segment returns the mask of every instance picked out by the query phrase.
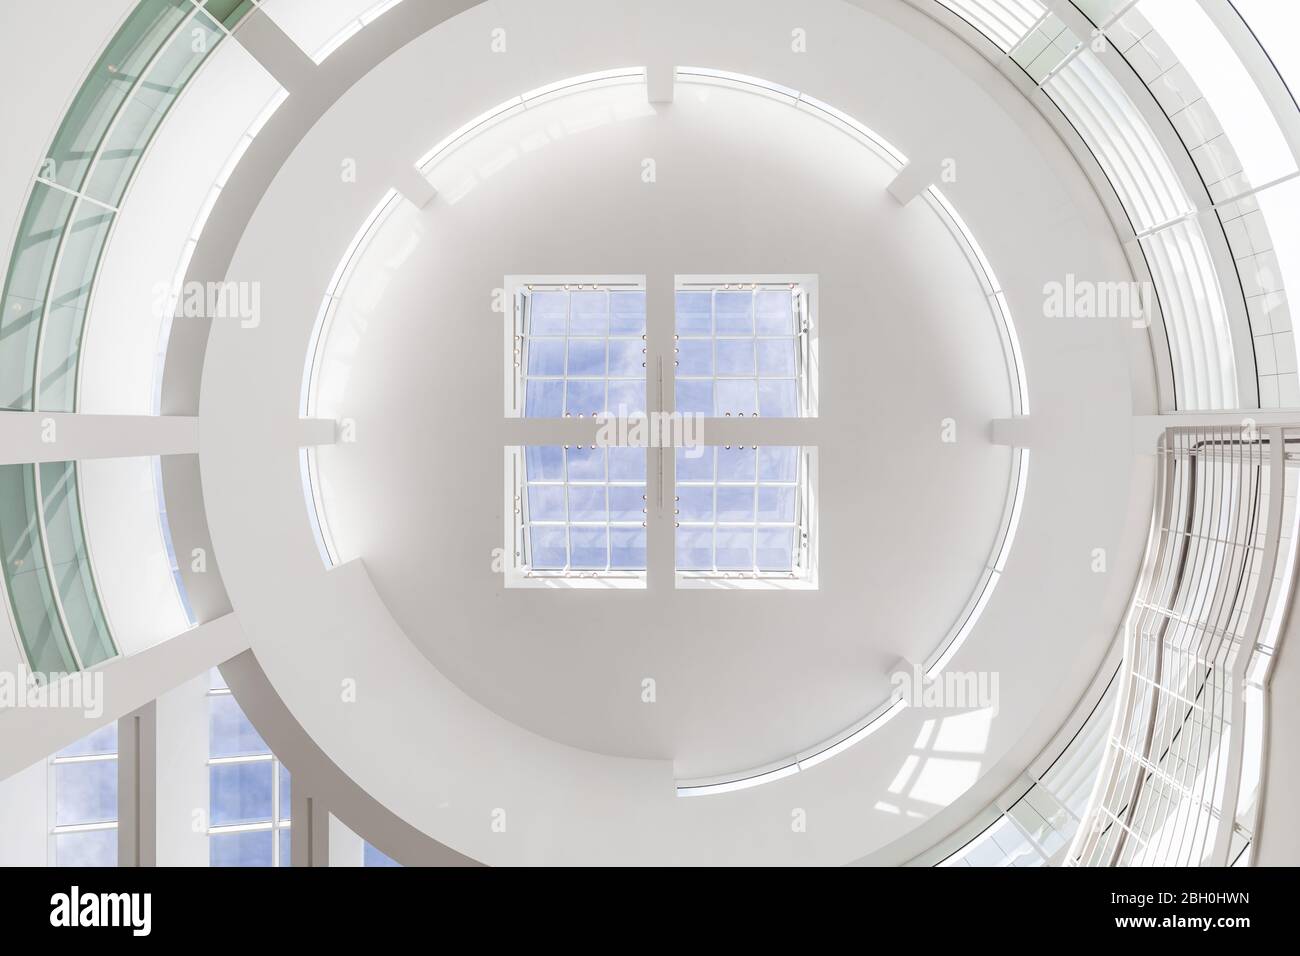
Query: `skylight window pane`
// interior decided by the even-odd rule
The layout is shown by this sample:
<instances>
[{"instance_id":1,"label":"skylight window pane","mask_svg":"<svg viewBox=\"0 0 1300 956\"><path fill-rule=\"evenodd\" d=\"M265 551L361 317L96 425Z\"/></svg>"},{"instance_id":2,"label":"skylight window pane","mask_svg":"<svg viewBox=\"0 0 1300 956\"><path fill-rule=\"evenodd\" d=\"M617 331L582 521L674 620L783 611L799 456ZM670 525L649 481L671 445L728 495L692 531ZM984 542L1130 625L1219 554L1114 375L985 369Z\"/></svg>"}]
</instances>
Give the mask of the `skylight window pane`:
<instances>
[{"instance_id":1,"label":"skylight window pane","mask_svg":"<svg viewBox=\"0 0 1300 956\"><path fill-rule=\"evenodd\" d=\"M563 380L555 381L529 381L525 411L525 417L561 417L563 413L565 393Z\"/></svg>"},{"instance_id":2,"label":"skylight window pane","mask_svg":"<svg viewBox=\"0 0 1300 956\"><path fill-rule=\"evenodd\" d=\"M758 528L756 535L756 565L758 570L773 572L788 571L793 565L794 528ZM771 520L764 518L760 515L760 520Z\"/></svg>"},{"instance_id":3,"label":"skylight window pane","mask_svg":"<svg viewBox=\"0 0 1300 956\"><path fill-rule=\"evenodd\" d=\"M525 417L586 417L607 414L625 417L646 413L645 293L638 289L607 289L596 286L571 288L567 286L539 288L525 283L526 292L521 292L523 305L522 324L515 327L520 353L515 360L522 371L523 413Z\"/></svg>"},{"instance_id":4,"label":"skylight window pane","mask_svg":"<svg viewBox=\"0 0 1300 956\"><path fill-rule=\"evenodd\" d=\"M793 301L791 296L783 290L759 290L755 296L756 328L758 335L794 335L793 314Z\"/></svg>"},{"instance_id":5,"label":"skylight window pane","mask_svg":"<svg viewBox=\"0 0 1300 956\"><path fill-rule=\"evenodd\" d=\"M756 372L755 343L753 339L720 339L716 341L717 371L718 376L754 376Z\"/></svg>"},{"instance_id":6,"label":"skylight window pane","mask_svg":"<svg viewBox=\"0 0 1300 956\"><path fill-rule=\"evenodd\" d=\"M615 336L625 335L640 336L646 332L646 308L644 291L617 291L610 294L610 335Z\"/></svg>"},{"instance_id":7,"label":"skylight window pane","mask_svg":"<svg viewBox=\"0 0 1300 956\"><path fill-rule=\"evenodd\" d=\"M795 382L791 380L761 380L758 384L758 398L759 412L762 417L796 417L798 405L797 392Z\"/></svg>"},{"instance_id":8,"label":"skylight window pane","mask_svg":"<svg viewBox=\"0 0 1300 956\"><path fill-rule=\"evenodd\" d=\"M678 488L678 507L679 517L684 521L699 521L712 522L714 513L714 493L711 487L684 486Z\"/></svg>"},{"instance_id":9,"label":"skylight window pane","mask_svg":"<svg viewBox=\"0 0 1300 956\"><path fill-rule=\"evenodd\" d=\"M754 416L758 410L757 382L752 379L737 381L720 379L715 383L717 413L721 416Z\"/></svg>"},{"instance_id":10,"label":"skylight window pane","mask_svg":"<svg viewBox=\"0 0 1300 956\"><path fill-rule=\"evenodd\" d=\"M565 371L565 341L561 338L552 339L536 338L530 343L528 373L537 376L563 376Z\"/></svg>"},{"instance_id":11,"label":"skylight window pane","mask_svg":"<svg viewBox=\"0 0 1300 956\"><path fill-rule=\"evenodd\" d=\"M560 291L540 291L532 293L530 300L531 333L535 335L563 335L567 334L568 293Z\"/></svg>"},{"instance_id":12,"label":"skylight window pane","mask_svg":"<svg viewBox=\"0 0 1300 956\"><path fill-rule=\"evenodd\" d=\"M706 527L690 527L683 524L678 530L676 551L678 569L688 571L707 571L713 569L713 529L711 525Z\"/></svg>"},{"instance_id":13,"label":"skylight window pane","mask_svg":"<svg viewBox=\"0 0 1300 956\"><path fill-rule=\"evenodd\" d=\"M800 577L808 569L800 557L800 543L805 535L803 507L805 475L802 449L795 447L714 446L694 449L678 448L676 455L676 570L701 575L737 576L775 574Z\"/></svg>"},{"instance_id":14,"label":"skylight window pane","mask_svg":"<svg viewBox=\"0 0 1300 956\"><path fill-rule=\"evenodd\" d=\"M720 417L733 416L797 417L814 414L811 393L807 390L806 371L811 365L811 324L803 319L811 296L798 282L742 283L689 278L678 280L688 286L710 287L679 289L676 298L675 409L678 413Z\"/></svg>"},{"instance_id":15,"label":"skylight window pane","mask_svg":"<svg viewBox=\"0 0 1300 956\"><path fill-rule=\"evenodd\" d=\"M793 341L782 339L759 339L757 343L757 361L758 373L763 376L774 376L793 379L796 373L796 355Z\"/></svg>"},{"instance_id":16,"label":"skylight window pane","mask_svg":"<svg viewBox=\"0 0 1300 956\"><path fill-rule=\"evenodd\" d=\"M760 481L793 482L797 479L799 451L796 447L776 446L764 446L757 453L759 476Z\"/></svg>"},{"instance_id":17,"label":"skylight window pane","mask_svg":"<svg viewBox=\"0 0 1300 956\"><path fill-rule=\"evenodd\" d=\"M567 533L564 527L547 527L534 525L531 530L531 563L533 568L541 570L563 570L567 563Z\"/></svg>"},{"instance_id":18,"label":"skylight window pane","mask_svg":"<svg viewBox=\"0 0 1300 956\"><path fill-rule=\"evenodd\" d=\"M646 449L638 447L576 447L544 446L524 448L525 514L523 518L525 564L531 573L542 572L550 576L579 573L641 572L645 571Z\"/></svg>"},{"instance_id":19,"label":"skylight window pane","mask_svg":"<svg viewBox=\"0 0 1300 956\"><path fill-rule=\"evenodd\" d=\"M545 485L530 485L528 492L529 507L532 518L537 521L552 521L563 522L566 516L564 487L560 485L551 486Z\"/></svg>"},{"instance_id":20,"label":"skylight window pane","mask_svg":"<svg viewBox=\"0 0 1300 956\"><path fill-rule=\"evenodd\" d=\"M646 476L646 457L643 449L636 447L612 447L607 449L607 456L610 481L627 481L644 483Z\"/></svg>"},{"instance_id":21,"label":"skylight window pane","mask_svg":"<svg viewBox=\"0 0 1300 956\"><path fill-rule=\"evenodd\" d=\"M680 335L711 335L713 330L712 321L712 292L677 292L676 299L677 330Z\"/></svg>"},{"instance_id":22,"label":"skylight window pane","mask_svg":"<svg viewBox=\"0 0 1300 956\"><path fill-rule=\"evenodd\" d=\"M644 528L610 528L611 568L615 570L637 570L646 568L646 533Z\"/></svg>"},{"instance_id":23,"label":"skylight window pane","mask_svg":"<svg viewBox=\"0 0 1300 956\"><path fill-rule=\"evenodd\" d=\"M712 482L715 472L715 449L707 447L696 447L692 448L677 448L675 458L676 474L678 481L699 481Z\"/></svg>"},{"instance_id":24,"label":"skylight window pane","mask_svg":"<svg viewBox=\"0 0 1300 956\"><path fill-rule=\"evenodd\" d=\"M754 331L753 306L753 292L724 292L715 293L715 332L719 335L752 335Z\"/></svg>"},{"instance_id":25,"label":"skylight window pane","mask_svg":"<svg viewBox=\"0 0 1300 956\"><path fill-rule=\"evenodd\" d=\"M716 448L718 476L720 482L738 481L751 483L755 480L757 453L755 448L735 447Z\"/></svg>"},{"instance_id":26,"label":"skylight window pane","mask_svg":"<svg viewBox=\"0 0 1300 956\"><path fill-rule=\"evenodd\" d=\"M717 490L717 521L722 522L753 522L755 517L755 490L753 486L720 486Z\"/></svg>"},{"instance_id":27,"label":"skylight window pane","mask_svg":"<svg viewBox=\"0 0 1300 956\"><path fill-rule=\"evenodd\" d=\"M602 291L597 292L572 292L569 331L570 335L606 335L609 330L609 293Z\"/></svg>"},{"instance_id":28,"label":"skylight window pane","mask_svg":"<svg viewBox=\"0 0 1300 956\"><path fill-rule=\"evenodd\" d=\"M793 523L795 519L795 505L796 495L794 486L784 486L760 485L758 492L757 510L759 522L770 522Z\"/></svg>"},{"instance_id":29,"label":"skylight window pane","mask_svg":"<svg viewBox=\"0 0 1300 956\"><path fill-rule=\"evenodd\" d=\"M713 386L712 381L682 381L679 377L675 389L675 405L677 413L714 417Z\"/></svg>"}]
</instances>

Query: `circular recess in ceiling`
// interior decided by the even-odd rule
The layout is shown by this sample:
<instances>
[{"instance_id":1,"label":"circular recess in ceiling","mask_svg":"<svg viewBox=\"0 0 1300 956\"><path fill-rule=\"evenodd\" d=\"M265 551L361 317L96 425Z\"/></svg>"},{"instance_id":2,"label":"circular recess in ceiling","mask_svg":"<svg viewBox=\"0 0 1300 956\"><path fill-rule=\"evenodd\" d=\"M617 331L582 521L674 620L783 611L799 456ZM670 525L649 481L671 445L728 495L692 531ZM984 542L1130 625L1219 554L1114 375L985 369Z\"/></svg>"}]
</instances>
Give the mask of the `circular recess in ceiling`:
<instances>
[{"instance_id":1,"label":"circular recess in ceiling","mask_svg":"<svg viewBox=\"0 0 1300 956\"><path fill-rule=\"evenodd\" d=\"M935 664L978 606L1001 556L1023 471L1018 453L988 442L986 423L1023 409L1023 380L1014 347L994 318L999 301L940 194L902 206L887 191L900 163L785 96L760 96L705 77L681 79L671 108L654 108L639 81L598 84L489 114L472 134L455 136L427 172L439 199L422 210L389 196L337 273L323 335L313 350L309 413L351 422L357 440L317 449L314 483L336 560L362 558L385 602L412 641L462 689L512 721L547 737L600 753L674 760L678 778L711 778L773 765L851 730L890 696L889 676L900 660ZM507 275L644 275L650 321L671 320L675 276L772 274L816 275L818 283L820 409L808 443L817 448L819 505L837 519L818 528L819 587L806 590L508 589L499 573L507 490L502 449L527 442L524 422L502 417L503 317L493 310ZM640 693L647 678L657 687L653 707Z\"/></svg>"}]
</instances>

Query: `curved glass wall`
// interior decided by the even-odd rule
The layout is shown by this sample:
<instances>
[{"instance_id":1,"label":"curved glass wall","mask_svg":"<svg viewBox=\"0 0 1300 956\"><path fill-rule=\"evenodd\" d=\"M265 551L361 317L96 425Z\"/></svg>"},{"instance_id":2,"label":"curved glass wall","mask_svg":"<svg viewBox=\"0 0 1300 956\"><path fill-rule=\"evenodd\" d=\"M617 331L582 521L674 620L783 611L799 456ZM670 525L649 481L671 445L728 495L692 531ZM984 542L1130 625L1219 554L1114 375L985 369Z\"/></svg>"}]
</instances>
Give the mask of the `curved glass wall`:
<instances>
[{"instance_id":1,"label":"curved glass wall","mask_svg":"<svg viewBox=\"0 0 1300 956\"><path fill-rule=\"evenodd\" d=\"M14 241L0 303L0 411L77 411L80 356L96 277L120 207L138 167L167 114L208 55L255 6L253 0L139 0L89 72L64 115L35 178ZM31 672L49 675L95 666L118 653L98 594L82 521L75 462L0 465L0 547L3 551L6 596Z\"/></svg>"},{"instance_id":2,"label":"curved glass wall","mask_svg":"<svg viewBox=\"0 0 1300 956\"><path fill-rule=\"evenodd\" d=\"M78 496L76 463L70 462L0 465L0 545L3 549L8 602L32 673L45 675L61 674L102 663L118 654L101 605L91 566Z\"/></svg>"},{"instance_id":3,"label":"curved glass wall","mask_svg":"<svg viewBox=\"0 0 1300 956\"><path fill-rule=\"evenodd\" d=\"M76 411L80 351L97 271L121 203L141 161L165 117L199 67L254 4L246 0L141 0L109 43L76 94L37 173L9 262L0 317L0 410Z\"/></svg>"},{"instance_id":4,"label":"curved glass wall","mask_svg":"<svg viewBox=\"0 0 1300 956\"><path fill-rule=\"evenodd\" d=\"M1300 406L1300 376L1284 277L1300 275L1300 183L1296 183L1300 117L1285 75L1298 76L1297 59L1284 40L1298 20L1267 0L1075 0L1048 8L1037 0L935 0L985 36L1044 92L1079 134L1117 196L1133 230L1162 314L1172 369L1175 407L1182 409L1273 408ZM1165 142L1180 142L1189 159L1171 156ZM1265 51L1258 36L1270 37Z\"/></svg>"},{"instance_id":5,"label":"curved glass wall","mask_svg":"<svg viewBox=\"0 0 1300 956\"><path fill-rule=\"evenodd\" d=\"M35 465L0 465L0 546L3 550L6 590L14 622L22 643L30 672L46 675L68 673L78 669L56 601L41 529L42 517Z\"/></svg>"}]
</instances>

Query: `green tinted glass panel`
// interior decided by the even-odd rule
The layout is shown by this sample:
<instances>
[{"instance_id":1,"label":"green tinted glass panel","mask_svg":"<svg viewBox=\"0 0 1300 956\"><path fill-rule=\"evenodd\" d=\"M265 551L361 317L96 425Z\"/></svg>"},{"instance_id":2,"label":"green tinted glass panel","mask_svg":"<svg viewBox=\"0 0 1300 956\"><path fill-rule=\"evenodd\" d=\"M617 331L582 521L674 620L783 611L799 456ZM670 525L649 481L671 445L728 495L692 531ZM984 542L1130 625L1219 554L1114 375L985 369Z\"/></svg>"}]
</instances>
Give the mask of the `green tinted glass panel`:
<instances>
[{"instance_id":1,"label":"green tinted glass panel","mask_svg":"<svg viewBox=\"0 0 1300 956\"><path fill-rule=\"evenodd\" d=\"M138 78L171 34L194 8L187 0L141 0L113 39L76 95L53 141L42 175L70 188L80 189L96 153L117 112Z\"/></svg>"},{"instance_id":2,"label":"green tinted glass panel","mask_svg":"<svg viewBox=\"0 0 1300 956\"><path fill-rule=\"evenodd\" d=\"M253 7L251 0L207 0L204 9L216 19L229 29L233 29Z\"/></svg>"},{"instance_id":3,"label":"green tinted glass panel","mask_svg":"<svg viewBox=\"0 0 1300 956\"><path fill-rule=\"evenodd\" d=\"M57 254L75 199L67 193L38 182L34 186L20 226L6 280L0 324L0 408L29 410L32 406L35 355L42 312Z\"/></svg>"},{"instance_id":4,"label":"green tinted glass panel","mask_svg":"<svg viewBox=\"0 0 1300 956\"><path fill-rule=\"evenodd\" d=\"M43 674L68 673L76 670L75 662L69 649L57 611L39 537L34 465L0 465L0 552L3 556L5 581L17 628L32 671Z\"/></svg>"},{"instance_id":5,"label":"green tinted glass panel","mask_svg":"<svg viewBox=\"0 0 1300 956\"><path fill-rule=\"evenodd\" d=\"M92 284L115 214L100 206L81 200L73 214L59 261L47 312L40 358L39 408L43 410L75 412L76 371Z\"/></svg>"},{"instance_id":6,"label":"green tinted glass panel","mask_svg":"<svg viewBox=\"0 0 1300 956\"><path fill-rule=\"evenodd\" d=\"M123 105L103 147L85 188L86 195L115 206L120 204L130 179L167 112L195 71L224 35L205 14L200 12L173 35L148 72Z\"/></svg>"},{"instance_id":7,"label":"green tinted glass panel","mask_svg":"<svg viewBox=\"0 0 1300 956\"><path fill-rule=\"evenodd\" d=\"M69 630L84 667L91 667L117 655L103 612L91 569L78 498L76 465L72 462L56 462L39 465L48 546L53 574Z\"/></svg>"}]
</instances>

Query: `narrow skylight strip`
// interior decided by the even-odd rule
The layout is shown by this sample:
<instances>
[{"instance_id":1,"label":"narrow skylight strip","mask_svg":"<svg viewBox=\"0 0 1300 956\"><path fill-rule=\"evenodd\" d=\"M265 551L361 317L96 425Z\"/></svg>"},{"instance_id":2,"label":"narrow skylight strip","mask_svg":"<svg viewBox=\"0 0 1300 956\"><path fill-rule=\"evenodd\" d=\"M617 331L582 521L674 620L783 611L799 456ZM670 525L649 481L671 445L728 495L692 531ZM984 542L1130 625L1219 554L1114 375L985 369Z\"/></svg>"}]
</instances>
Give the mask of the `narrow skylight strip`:
<instances>
[{"instance_id":1,"label":"narrow skylight strip","mask_svg":"<svg viewBox=\"0 0 1300 956\"><path fill-rule=\"evenodd\" d=\"M403 0L384 0L348 22L312 54L312 60L319 65L365 27L401 2Z\"/></svg>"},{"instance_id":2,"label":"narrow skylight strip","mask_svg":"<svg viewBox=\"0 0 1300 956\"><path fill-rule=\"evenodd\" d=\"M333 274L325 292L308 344L300 396L300 417L312 417L316 379L322 357L321 348L331 326L336 300L341 289L346 283L361 253L368 244L373 234L396 206L400 193L395 189L389 189L364 221L346 249Z\"/></svg>"},{"instance_id":3,"label":"narrow skylight strip","mask_svg":"<svg viewBox=\"0 0 1300 956\"><path fill-rule=\"evenodd\" d=\"M688 785L678 785L677 790L678 797L705 796L740 791L776 781L793 775L799 772L799 765L793 762L770 771L712 784Z\"/></svg>"},{"instance_id":4,"label":"narrow skylight strip","mask_svg":"<svg viewBox=\"0 0 1300 956\"><path fill-rule=\"evenodd\" d=\"M426 174L442 155L459 146L467 139L484 131L502 120L523 110L540 98L562 92L566 94L593 87L636 80L645 81L645 67L629 67L581 75L544 85L522 93L495 106L467 122L439 141L415 163L416 168Z\"/></svg>"},{"instance_id":5,"label":"narrow skylight strip","mask_svg":"<svg viewBox=\"0 0 1300 956\"><path fill-rule=\"evenodd\" d=\"M849 731L786 761L777 761L774 769L752 772L730 779L721 779L678 782L676 795L683 797L716 795L748 789L783 779L810 768L845 751L873 734L909 706L904 699L895 699L887 702Z\"/></svg>"},{"instance_id":6,"label":"narrow skylight strip","mask_svg":"<svg viewBox=\"0 0 1300 956\"><path fill-rule=\"evenodd\" d=\"M887 140L864 124L845 113L813 97L788 87L749 75L701 67L678 67L676 75L679 80L721 84L788 101L795 108L805 107L814 115L837 126L862 140L895 168L900 169L908 163L907 157Z\"/></svg>"},{"instance_id":7,"label":"narrow skylight strip","mask_svg":"<svg viewBox=\"0 0 1300 956\"><path fill-rule=\"evenodd\" d=\"M1007 349L1013 378L1014 414L1029 415L1029 392L1024 364L1012 314L995 271L974 234L953 205L937 186L931 185L925 192L956 232L956 236L970 255L977 277L992 301L991 309Z\"/></svg>"}]
</instances>

